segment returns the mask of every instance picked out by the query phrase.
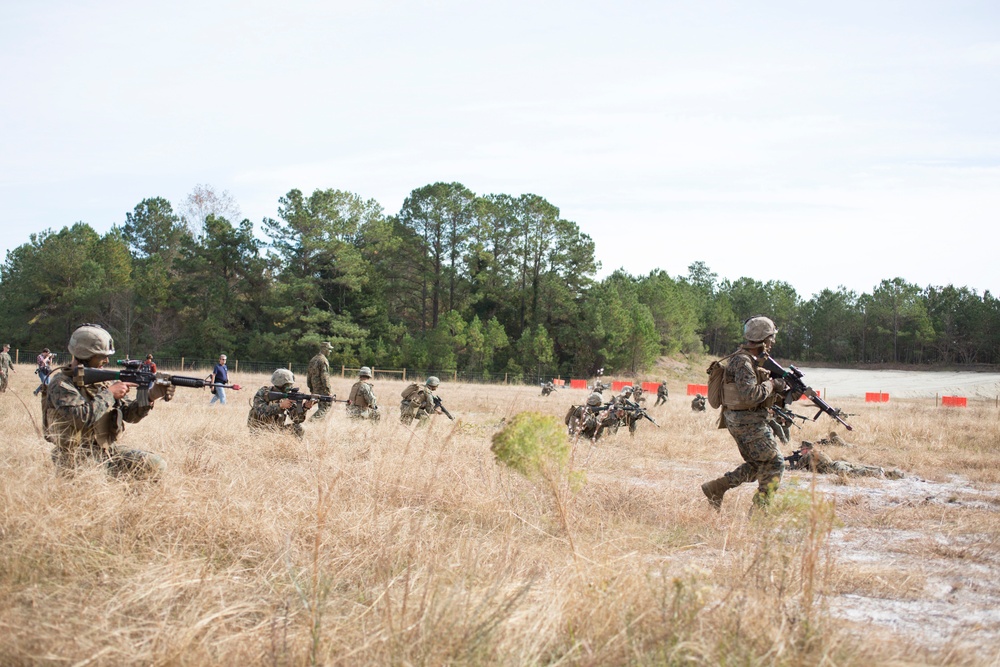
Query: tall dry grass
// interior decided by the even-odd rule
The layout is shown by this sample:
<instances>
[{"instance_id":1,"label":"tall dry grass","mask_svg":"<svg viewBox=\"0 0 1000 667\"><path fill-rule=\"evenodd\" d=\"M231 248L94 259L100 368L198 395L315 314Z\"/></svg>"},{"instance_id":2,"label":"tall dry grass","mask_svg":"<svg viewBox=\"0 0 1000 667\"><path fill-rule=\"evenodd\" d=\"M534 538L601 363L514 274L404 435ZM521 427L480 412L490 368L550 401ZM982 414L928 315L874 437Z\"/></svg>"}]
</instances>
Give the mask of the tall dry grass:
<instances>
[{"instance_id":1,"label":"tall dry grass","mask_svg":"<svg viewBox=\"0 0 1000 667\"><path fill-rule=\"evenodd\" d=\"M921 598L929 576L838 557L837 537L845 531L909 531L918 537L891 548L891 555L994 569L1000 533L996 504L870 505L863 494L888 486L880 480L848 480L851 498L828 492L805 474L788 475L772 513L747 518L751 488L730 491L720 515L709 509L699 483L735 466L740 458L727 432L714 429L715 413L693 414L683 396L651 411L664 428L641 423L635 439L622 432L597 444L577 443L573 461L587 479L557 507L550 491L494 463L489 443L499 421L529 408L562 417L569 403L586 395L566 390L542 400L536 388L442 384L440 392L458 422L438 417L425 427L404 428L395 417L401 383L379 382L375 387L388 417L376 425L351 421L337 408L325 423L307 423L306 438L247 433L248 399L265 376L238 378L251 389L231 394L228 406L210 406L206 392L179 389L174 402L157 405L147 420L128 426L122 444L161 453L170 468L159 485L121 483L89 469L70 480L57 478L28 414L41 421L26 366L13 379L13 391L28 400L29 412L10 395L0 396L0 417L7 433L0 454L0 664L304 665L309 664L682 664L865 665L893 660L947 664L987 664L994 656L954 638L938 646L830 615L829 599L848 594ZM952 412L904 402L871 408L847 401L856 429L842 457L902 469L941 483L958 474L970 480L969 497L995 497L1000 431L995 410L984 407ZM823 417L794 436L819 438L833 423ZM346 396L350 382L335 380L334 390Z\"/></svg>"}]
</instances>

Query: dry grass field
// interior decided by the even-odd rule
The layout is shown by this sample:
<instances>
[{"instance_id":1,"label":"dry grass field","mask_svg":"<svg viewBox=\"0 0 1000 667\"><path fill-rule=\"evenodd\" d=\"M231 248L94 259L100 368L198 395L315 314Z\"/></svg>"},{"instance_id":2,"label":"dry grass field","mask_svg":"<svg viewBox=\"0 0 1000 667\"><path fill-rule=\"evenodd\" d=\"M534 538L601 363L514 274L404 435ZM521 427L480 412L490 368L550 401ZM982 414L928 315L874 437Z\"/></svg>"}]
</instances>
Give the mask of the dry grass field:
<instances>
[{"instance_id":1,"label":"dry grass field","mask_svg":"<svg viewBox=\"0 0 1000 667\"><path fill-rule=\"evenodd\" d=\"M10 393L0 396L5 437L0 448L0 665L419 665L464 664L534 665L705 664L748 665L999 664L1000 658L1000 421L993 402L946 410L923 400L868 407L858 400L832 402L855 414L851 449L827 451L836 458L902 468L909 476L901 480L820 478L797 472L787 474L772 512L749 517L751 486L728 492L721 514L711 510L698 486L740 462L729 433L715 428L716 412L693 414L678 382L667 405L650 409L662 428L643 421L633 439L624 430L597 443L576 442L572 464L585 481L551 490L496 463L489 447L498 422L528 409L559 417L586 393L567 389L542 399L537 388L442 384L439 393L458 421L437 417L425 427L406 428L396 420L400 381L375 384L387 418L377 425L349 421L338 404L326 423L308 423L305 439L249 434L245 426L249 398L266 377L239 376L248 390L230 394L229 405L209 407L207 391L183 390L139 424L129 425L121 444L162 454L170 469L159 485L122 483L89 469L70 480L57 478L37 430L40 416L29 367L21 365L11 384L29 411ZM820 438L834 423L825 417L793 432L794 440ZM345 397L351 382L336 378L333 390Z\"/></svg>"}]
</instances>

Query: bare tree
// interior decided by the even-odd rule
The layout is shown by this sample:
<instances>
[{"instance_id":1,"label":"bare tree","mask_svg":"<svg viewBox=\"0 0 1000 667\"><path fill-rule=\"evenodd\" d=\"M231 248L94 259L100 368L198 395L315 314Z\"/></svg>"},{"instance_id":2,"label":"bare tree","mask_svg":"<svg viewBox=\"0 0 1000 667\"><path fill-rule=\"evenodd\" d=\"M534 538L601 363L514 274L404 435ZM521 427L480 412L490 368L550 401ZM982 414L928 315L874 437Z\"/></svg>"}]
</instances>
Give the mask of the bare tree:
<instances>
[{"instance_id":1,"label":"bare tree","mask_svg":"<svg viewBox=\"0 0 1000 667\"><path fill-rule=\"evenodd\" d=\"M185 222L193 235L201 236L206 218L210 215L225 219L234 224L238 223L241 218L241 211L239 205L231 194L225 190L219 193L210 185L198 184L187 197L180 211Z\"/></svg>"}]
</instances>

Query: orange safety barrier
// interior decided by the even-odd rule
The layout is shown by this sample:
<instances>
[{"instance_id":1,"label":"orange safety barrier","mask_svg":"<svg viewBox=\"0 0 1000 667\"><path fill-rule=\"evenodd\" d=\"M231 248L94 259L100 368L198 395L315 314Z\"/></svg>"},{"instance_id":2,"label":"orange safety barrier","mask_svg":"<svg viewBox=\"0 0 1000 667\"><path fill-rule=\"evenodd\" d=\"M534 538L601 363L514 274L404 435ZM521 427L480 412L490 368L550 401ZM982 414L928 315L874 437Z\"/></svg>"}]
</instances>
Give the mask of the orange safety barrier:
<instances>
[{"instance_id":1,"label":"orange safety barrier","mask_svg":"<svg viewBox=\"0 0 1000 667\"><path fill-rule=\"evenodd\" d=\"M570 387L574 389L587 389L588 384L586 379L570 379Z\"/></svg>"},{"instance_id":2,"label":"orange safety barrier","mask_svg":"<svg viewBox=\"0 0 1000 667\"><path fill-rule=\"evenodd\" d=\"M889 393L866 392L865 397L865 402L883 402L889 402Z\"/></svg>"},{"instance_id":3,"label":"orange safety barrier","mask_svg":"<svg viewBox=\"0 0 1000 667\"><path fill-rule=\"evenodd\" d=\"M693 395L698 394L707 395L708 391L708 385L696 384L687 384L687 395Z\"/></svg>"},{"instance_id":4,"label":"orange safety barrier","mask_svg":"<svg viewBox=\"0 0 1000 667\"><path fill-rule=\"evenodd\" d=\"M611 391L617 392L621 390L626 386L631 386L631 383L626 381L613 381L611 384Z\"/></svg>"},{"instance_id":5,"label":"orange safety barrier","mask_svg":"<svg viewBox=\"0 0 1000 667\"><path fill-rule=\"evenodd\" d=\"M951 396L942 396L942 406L957 407L967 407L967 397Z\"/></svg>"},{"instance_id":6,"label":"orange safety barrier","mask_svg":"<svg viewBox=\"0 0 1000 667\"><path fill-rule=\"evenodd\" d=\"M553 379L552 381L555 386L559 387L563 387L565 384L565 380L561 379Z\"/></svg>"},{"instance_id":7,"label":"orange safety barrier","mask_svg":"<svg viewBox=\"0 0 1000 667\"><path fill-rule=\"evenodd\" d=\"M804 402L811 402L809 397L805 395L803 395L797 400ZM818 390L815 390L816 396L822 398L822 391Z\"/></svg>"},{"instance_id":8,"label":"orange safety barrier","mask_svg":"<svg viewBox=\"0 0 1000 667\"><path fill-rule=\"evenodd\" d=\"M653 382L643 382L641 386L644 392L649 392L656 393L659 387L659 383Z\"/></svg>"}]
</instances>

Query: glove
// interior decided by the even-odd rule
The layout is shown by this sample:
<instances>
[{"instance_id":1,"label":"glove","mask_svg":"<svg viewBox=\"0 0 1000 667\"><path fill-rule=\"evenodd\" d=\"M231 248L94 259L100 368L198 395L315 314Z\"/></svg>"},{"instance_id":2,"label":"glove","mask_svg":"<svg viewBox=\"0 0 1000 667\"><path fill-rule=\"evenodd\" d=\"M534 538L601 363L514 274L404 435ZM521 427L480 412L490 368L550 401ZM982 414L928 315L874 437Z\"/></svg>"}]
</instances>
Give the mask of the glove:
<instances>
[{"instance_id":1,"label":"glove","mask_svg":"<svg viewBox=\"0 0 1000 667\"><path fill-rule=\"evenodd\" d=\"M175 386L167 381L157 381L149 391L148 394L149 401L152 402L161 398L168 403L173 398L176 390Z\"/></svg>"},{"instance_id":2,"label":"glove","mask_svg":"<svg viewBox=\"0 0 1000 667\"><path fill-rule=\"evenodd\" d=\"M787 384L783 379L779 378L772 378L773 389L775 393L783 393L787 392L788 388Z\"/></svg>"}]
</instances>

